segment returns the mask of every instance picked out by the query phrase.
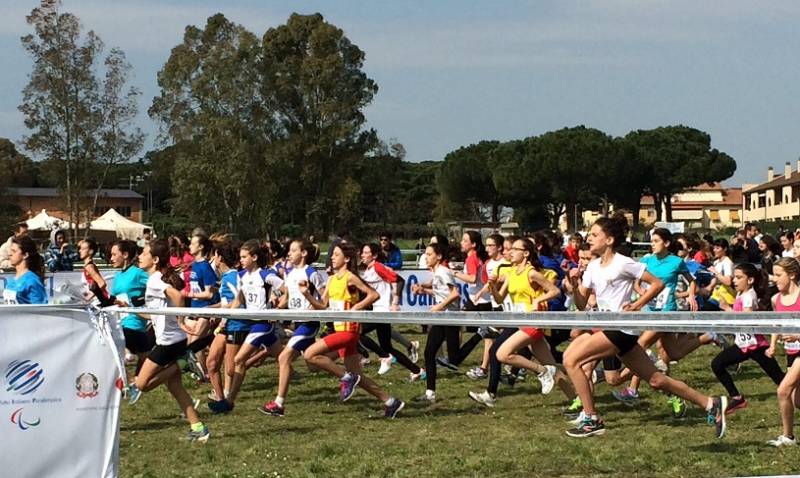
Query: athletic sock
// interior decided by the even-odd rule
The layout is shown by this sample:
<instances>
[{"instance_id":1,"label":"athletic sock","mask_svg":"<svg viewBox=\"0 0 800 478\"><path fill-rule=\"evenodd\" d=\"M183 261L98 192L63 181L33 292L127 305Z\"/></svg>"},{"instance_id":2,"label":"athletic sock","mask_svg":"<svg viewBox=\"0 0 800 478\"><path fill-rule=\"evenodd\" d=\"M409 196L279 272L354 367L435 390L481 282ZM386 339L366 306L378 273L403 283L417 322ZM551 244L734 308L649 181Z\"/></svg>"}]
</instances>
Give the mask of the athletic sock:
<instances>
[{"instance_id":1,"label":"athletic sock","mask_svg":"<svg viewBox=\"0 0 800 478\"><path fill-rule=\"evenodd\" d=\"M191 429L191 431L196 432L202 432L205 427L203 423L204 422L198 422L190 425Z\"/></svg>"},{"instance_id":2,"label":"athletic sock","mask_svg":"<svg viewBox=\"0 0 800 478\"><path fill-rule=\"evenodd\" d=\"M277 396L275 400L275 403L280 406L283 407L284 403L284 397Z\"/></svg>"},{"instance_id":3,"label":"athletic sock","mask_svg":"<svg viewBox=\"0 0 800 478\"><path fill-rule=\"evenodd\" d=\"M395 402L396 399L394 397L390 397L383 403L387 406L392 406Z\"/></svg>"},{"instance_id":4,"label":"athletic sock","mask_svg":"<svg viewBox=\"0 0 800 478\"><path fill-rule=\"evenodd\" d=\"M710 411L713 407L713 398L709 396L706 407L706 411Z\"/></svg>"}]
</instances>

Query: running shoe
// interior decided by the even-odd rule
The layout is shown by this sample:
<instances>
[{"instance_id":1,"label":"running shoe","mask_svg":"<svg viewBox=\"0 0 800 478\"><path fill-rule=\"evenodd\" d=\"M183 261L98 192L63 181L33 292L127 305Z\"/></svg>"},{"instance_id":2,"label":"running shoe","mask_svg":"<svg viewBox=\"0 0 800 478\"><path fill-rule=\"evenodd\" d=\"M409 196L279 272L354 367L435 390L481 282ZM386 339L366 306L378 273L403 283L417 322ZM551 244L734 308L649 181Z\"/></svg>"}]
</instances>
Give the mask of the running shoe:
<instances>
[{"instance_id":1,"label":"running shoe","mask_svg":"<svg viewBox=\"0 0 800 478\"><path fill-rule=\"evenodd\" d=\"M682 418L685 416L687 409L685 400L679 397L675 396L670 396L668 399L668 403L671 409L672 414L673 418Z\"/></svg>"},{"instance_id":2,"label":"running shoe","mask_svg":"<svg viewBox=\"0 0 800 478\"><path fill-rule=\"evenodd\" d=\"M586 416L584 411L582 409L577 415L575 418L567 420L567 423L577 427L584 420Z\"/></svg>"},{"instance_id":3,"label":"running shoe","mask_svg":"<svg viewBox=\"0 0 800 478\"><path fill-rule=\"evenodd\" d=\"M625 387L620 391L613 391L612 396L617 400L629 407L632 407L638 404L640 397L637 391L634 390L629 387Z\"/></svg>"},{"instance_id":4,"label":"running shoe","mask_svg":"<svg viewBox=\"0 0 800 478\"><path fill-rule=\"evenodd\" d=\"M564 407L563 411L566 416L571 417L577 416L580 413L582 413L582 402L579 397L575 397L568 407Z\"/></svg>"},{"instance_id":5,"label":"running shoe","mask_svg":"<svg viewBox=\"0 0 800 478\"><path fill-rule=\"evenodd\" d=\"M488 376L486 372L483 368L479 367L474 367L466 372L466 376L471 379L476 380L484 379Z\"/></svg>"},{"instance_id":6,"label":"running shoe","mask_svg":"<svg viewBox=\"0 0 800 478\"><path fill-rule=\"evenodd\" d=\"M708 419L709 423L713 423L715 426L715 434L717 438L721 438L725 435L726 429L726 413L728 406L728 400L726 396L713 397L712 408L708 412Z\"/></svg>"},{"instance_id":7,"label":"running shoe","mask_svg":"<svg viewBox=\"0 0 800 478\"><path fill-rule=\"evenodd\" d=\"M735 397L731 397L728 406L726 413L728 414L732 414L739 410L747 407L748 403L744 397L740 395L741 396Z\"/></svg>"},{"instance_id":8,"label":"running shoe","mask_svg":"<svg viewBox=\"0 0 800 478\"><path fill-rule=\"evenodd\" d=\"M359 374L354 374L347 372L340 380L340 398L343 403L350 399L355 392L358 385L360 383L361 377Z\"/></svg>"},{"instance_id":9,"label":"running shoe","mask_svg":"<svg viewBox=\"0 0 800 478\"><path fill-rule=\"evenodd\" d=\"M491 394L487 391L485 391L478 393L470 391L468 394L471 399L486 406L487 407L491 408L495 407L496 403L496 398Z\"/></svg>"},{"instance_id":10,"label":"running shoe","mask_svg":"<svg viewBox=\"0 0 800 478\"><path fill-rule=\"evenodd\" d=\"M190 373L196 380L201 381L205 378L205 374L200 366L198 361L194 352L188 349L183 358L185 362L184 370Z\"/></svg>"},{"instance_id":11,"label":"running shoe","mask_svg":"<svg viewBox=\"0 0 800 478\"><path fill-rule=\"evenodd\" d=\"M426 392L419 396L414 399L415 401L420 402L431 403L435 403L436 401L436 396L435 392L430 393L426 389Z\"/></svg>"},{"instance_id":12,"label":"running shoe","mask_svg":"<svg viewBox=\"0 0 800 478\"><path fill-rule=\"evenodd\" d=\"M410 375L409 382L413 382L425 380L427 376L425 369L420 369L420 373L415 373L411 372Z\"/></svg>"},{"instance_id":13,"label":"running shoe","mask_svg":"<svg viewBox=\"0 0 800 478\"><path fill-rule=\"evenodd\" d=\"M390 355L389 357L383 358L380 359L380 367L378 373L380 375L384 375L390 371L392 363L393 363L393 357Z\"/></svg>"},{"instance_id":14,"label":"running shoe","mask_svg":"<svg viewBox=\"0 0 800 478\"><path fill-rule=\"evenodd\" d=\"M584 438L599 435L597 436L605 434L605 429L603 421L599 419L593 419L590 417L586 416L580 424L575 429L567 430L566 434L571 437L578 438Z\"/></svg>"},{"instance_id":15,"label":"running shoe","mask_svg":"<svg viewBox=\"0 0 800 478\"><path fill-rule=\"evenodd\" d=\"M128 389L129 405L133 405L141 398L142 392L137 388L135 384L129 384Z\"/></svg>"},{"instance_id":16,"label":"running shoe","mask_svg":"<svg viewBox=\"0 0 800 478\"><path fill-rule=\"evenodd\" d=\"M436 358L436 363L439 365L452 371L458 372L458 366L455 365L451 363L447 357L446 357L441 356Z\"/></svg>"},{"instance_id":17,"label":"running shoe","mask_svg":"<svg viewBox=\"0 0 800 478\"><path fill-rule=\"evenodd\" d=\"M395 398L391 405L384 405L384 418L394 419L400 411L404 408L405 404L404 402L400 400Z\"/></svg>"},{"instance_id":18,"label":"running shoe","mask_svg":"<svg viewBox=\"0 0 800 478\"><path fill-rule=\"evenodd\" d=\"M409 358L413 363L417 363L419 359L419 349L420 345L419 341L412 341L410 342L411 346L408 350L409 354Z\"/></svg>"},{"instance_id":19,"label":"running shoe","mask_svg":"<svg viewBox=\"0 0 800 478\"><path fill-rule=\"evenodd\" d=\"M555 384L555 380L554 378L557 372L556 367L551 365L545 365L545 371L540 373L539 373L537 377L541 384L541 393L546 395L551 392Z\"/></svg>"},{"instance_id":20,"label":"running shoe","mask_svg":"<svg viewBox=\"0 0 800 478\"><path fill-rule=\"evenodd\" d=\"M222 399L223 398L218 397L216 393L213 390L208 393L207 397L209 401L218 401Z\"/></svg>"},{"instance_id":21,"label":"running shoe","mask_svg":"<svg viewBox=\"0 0 800 478\"><path fill-rule=\"evenodd\" d=\"M281 417L285 416L285 409L283 406L279 405L274 401L271 401L266 404L258 408L258 412L259 411L266 415Z\"/></svg>"},{"instance_id":22,"label":"running shoe","mask_svg":"<svg viewBox=\"0 0 800 478\"><path fill-rule=\"evenodd\" d=\"M213 414L222 414L232 412L235 406L225 399L224 398L223 400L209 402L208 407Z\"/></svg>"},{"instance_id":23,"label":"running shoe","mask_svg":"<svg viewBox=\"0 0 800 478\"><path fill-rule=\"evenodd\" d=\"M654 363L654 365L660 372L665 374L669 372L669 368L668 364L663 361L663 359L659 358Z\"/></svg>"},{"instance_id":24,"label":"running shoe","mask_svg":"<svg viewBox=\"0 0 800 478\"><path fill-rule=\"evenodd\" d=\"M780 435L777 439L767 441L767 444L774 447L796 446L796 442L795 438L789 438L784 435Z\"/></svg>"},{"instance_id":25,"label":"running shoe","mask_svg":"<svg viewBox=\"0 0 800 478\"><path fill-rule=\"evenodd\" d=\"M208 427L204 425L202 431L196 431L190 430L186 436L186 440L193 442L197 442L204 443L208 441L210 434Z\"/></svg>"}]
</instances>

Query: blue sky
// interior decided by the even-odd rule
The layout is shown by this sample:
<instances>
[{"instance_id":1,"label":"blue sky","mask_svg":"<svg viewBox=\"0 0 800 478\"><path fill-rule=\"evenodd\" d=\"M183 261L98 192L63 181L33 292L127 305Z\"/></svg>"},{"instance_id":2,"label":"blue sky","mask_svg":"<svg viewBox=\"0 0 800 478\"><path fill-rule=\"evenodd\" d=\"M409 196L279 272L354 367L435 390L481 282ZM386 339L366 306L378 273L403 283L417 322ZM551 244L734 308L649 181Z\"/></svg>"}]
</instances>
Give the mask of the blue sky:
<instances>
[{"instance_id":1,"label":"blue sky","mask_svg":"<svg viewBox=\"0 0 800 478\"><path fill-rule=\"evenodd\" d=\"M485 139L511 140L581 123L620 136L631 130L681 123L710 132L714 146L737 159L738 172L726 185L763 181L770 164L780 173L786 160L795 165L800 153L798 118L800 114L800 36L795 32L800 19L800 2L778 0L769 2L727 1L525 1L479 2L450 0L433 2L369 1L231 1L227 2L164 0L65 0L62 9L77 14L86 28L95 30L108 46L122 47L135 69L134 83L143 90L139 124L148 134L148 146L154 141L158 126L145 115L153 97L157 95L156 75L189 24L203 26L207 17L217 12L261 35L267 28L283 23L290 14L321 12L327 20L344 29L349 38L366 52L365 69L381 89L366 112L368 121L384 139L395 138L406 146L409 161L439 160L452 149ZM20 46L19 37L30 31L24 19L36 1L7 1L0 4L0 135L19 141L26 132L17 108L31 63Z\"/></svg>"}]
</instances>

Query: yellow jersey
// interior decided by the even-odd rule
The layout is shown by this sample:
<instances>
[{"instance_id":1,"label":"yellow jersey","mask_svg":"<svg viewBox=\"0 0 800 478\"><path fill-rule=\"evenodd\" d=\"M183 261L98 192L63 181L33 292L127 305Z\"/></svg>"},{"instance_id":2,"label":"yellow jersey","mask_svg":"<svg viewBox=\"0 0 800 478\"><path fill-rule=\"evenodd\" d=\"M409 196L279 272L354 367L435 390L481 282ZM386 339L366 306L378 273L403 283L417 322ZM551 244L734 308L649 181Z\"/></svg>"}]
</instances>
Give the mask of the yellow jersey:
<instances>
[{"instance_id":1,"label":"yellow jersey","mask_svg":"<svg viewBox=\"0 0 800 478\"><path fill-rule=\"evenodd\" d=\"M513 266L505 269L506 283L509 285L507 290L513 306L513 311L518 312L531 312L533 300L544 295L544 289L538 286L531 286L529 279L529 272L534 269L532 265L528 264L519 273L518 268ZM547 280L552 281L557 276L555 272L546 268L541 273ZM547 302L540 302L538 310L548 310Z\"/></svg>"},{"instance_id":2,"label":"yellow jersey","mask_svg":"<svg viewBox=\"0 0 800 478\"><path fill-rule=\"evenodd\" d=\"M341 311L348 310L359 301L358 294L350 289L349 283L349 279L352 273L346 270L343 275L335 274L330 277L326 290L328 294L329 304L329 310ZM338 332L349 332L360 333L361 328L359 322L334 322L334 329Z\"/></svg>"}]
</instances>

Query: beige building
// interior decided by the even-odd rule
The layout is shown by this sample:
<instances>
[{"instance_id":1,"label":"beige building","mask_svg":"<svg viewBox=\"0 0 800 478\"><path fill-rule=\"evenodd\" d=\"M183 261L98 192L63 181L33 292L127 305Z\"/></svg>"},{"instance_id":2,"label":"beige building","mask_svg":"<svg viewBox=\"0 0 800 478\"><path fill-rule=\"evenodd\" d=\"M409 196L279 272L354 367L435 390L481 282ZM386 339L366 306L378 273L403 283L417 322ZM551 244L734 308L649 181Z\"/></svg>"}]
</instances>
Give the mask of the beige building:
<instances>
[{"instance_id":1,"label":"beige building","mask_svg":"<svg viewBox=\"0 0 800 478\"><path fill-rule=\"evenodd\" d=\"M10 188L6 189L12 201L18 205L23 214L20 220L26 220L45 210L50 215L69 221L71 216L65 209L65 203L56 188ZM112 208L128 219L141 223L143 219L143 213L142 209L144 197L134 191L125 189L101 189L98 197L97 206L93 212L92 220L99 217L107 211Z\"/></svg>"},{"instance_id":2,"label":"beige building","mask_svg":"<svg viewBox=\"0 0 800 478\"><path fill-rule=\"evenodd\" d=\"M748 222L789 220L800 217L800 160L797 160L797 171L792 171L791 164L787 162L784 167L783 175L776 176L773 168L769 167L767 173L767 182L760 184L746 184L743 188L743 210L744 220Z\"/></svg>"},{"instance_id":3,"label":"beige building","mask_svg":"<svg viewBox=\"0 0 800 478\"><path fill-rule=\"evenodd\" d=\"M742 201L742 188L726 188L718 183L710 183L694 187L672 196L672 222L684 222L687 229L700 229L719 230L731 227L739 227L743 226ZM649 225L657 222L657 215L653 196L642 196L639 218L640 224ZM596 211L585 211L583 217L585 224L591 224L599 217L600 213Z\"/></svg>"}]
</instances>

